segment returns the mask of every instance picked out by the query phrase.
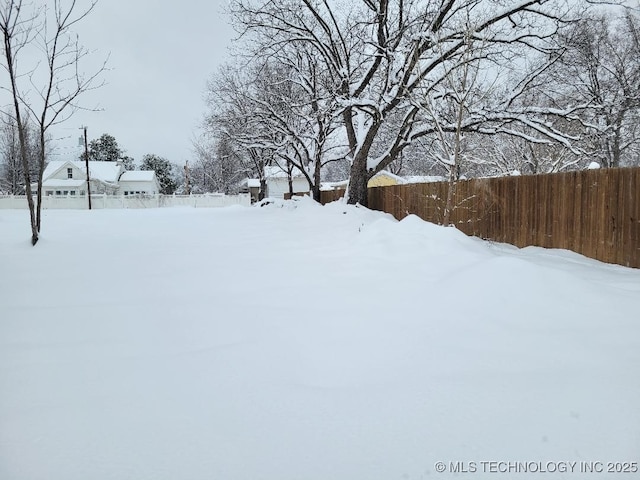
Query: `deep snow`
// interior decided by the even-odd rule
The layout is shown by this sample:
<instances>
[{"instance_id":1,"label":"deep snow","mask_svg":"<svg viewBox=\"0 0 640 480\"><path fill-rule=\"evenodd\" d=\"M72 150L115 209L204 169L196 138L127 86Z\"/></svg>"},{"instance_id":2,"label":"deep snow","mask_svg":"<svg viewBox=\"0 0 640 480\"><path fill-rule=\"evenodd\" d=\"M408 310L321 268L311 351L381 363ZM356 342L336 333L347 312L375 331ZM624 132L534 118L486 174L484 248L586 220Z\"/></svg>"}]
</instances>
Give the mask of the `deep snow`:
<instances>
[{"instance_id":1,"label":"deep snow","mask_svg":"<svg viewBox=\"0 0 640 480\"><path fill-rule=\"evenodd\" d=\"M411 217L399 222L383 214L336 203L323 207L304 199L260 208L44 211L42 239L34 249L30 246L27 211L0 211L0 480L211 480L376 480L440 478L640 478L640 474L577 473L583 462L640 462L640 271L599 263L569 252L491 244ZM574 473L487 473L480 462L541 462L542 467L577 461ZM477 473L451 474L449 462L476 462ZM446 463L446 473L435 471L438 460Z\"/></svg>"}]
</instances>

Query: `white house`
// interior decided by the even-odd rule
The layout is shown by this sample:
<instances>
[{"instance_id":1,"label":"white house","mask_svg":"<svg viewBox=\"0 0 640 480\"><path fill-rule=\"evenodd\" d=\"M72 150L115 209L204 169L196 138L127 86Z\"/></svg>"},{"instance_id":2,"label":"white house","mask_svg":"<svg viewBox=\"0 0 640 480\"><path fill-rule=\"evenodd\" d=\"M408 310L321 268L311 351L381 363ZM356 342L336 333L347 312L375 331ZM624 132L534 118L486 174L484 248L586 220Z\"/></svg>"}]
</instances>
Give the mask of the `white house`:
<instances>
[{"instance_id":1,"label":"white house","mask_svg":"<svg viewBox=\"0 0 640 480\"><path fill-rule=\"evenodd\" d=\"M156 194L160 192L160 186L155 171L151 170L144 171L126 171L121 175L119 180L120 194L126 195L145 194Z\"/></svg>"},{"instance_id":2,"label":"white house","mask_svg":"<svg viewBox=\"0 0 640 480\"><path fill-rule=\"evenodd\" d=\"M154 171L134 172L125 170L122 162L89 161L89 169L90 189L92 194L122 195L141 194L147 194L151 195L159 193L160 187ZM43 196L73 196L86 194L86 167L84 161L76 160L50 161L43 174Z\"/></svg>"},{"instance_id":3,"label":"white house","mask_svg":"<svg viewBox=\"0 0 640 480\"><path fill-rule=\"evenodd\" d=\"M282 199L285 195L289 193L289 181L287 172L275 164L274 166L264 166L266 189L264 193L264 197ZM294 168L291 174L292 185L294 194L308 193L310 189L308 181L299 170ZM251 178L247 178L239 183L240 191L244 193L250 193L252 203L257 201L260 188L260 183L259 179Z\"/></svg>"},{"instance_id":4,"label":"white house","mask_svg":"<svg viewBox=\"0 0 640 480\"><path fill-rule=\"evenodd\" d=\"M289 193L289 181L287 172L275 164L274 166L265 166L264 169L266 188L265 197L283 199L284 195ZM294 168L291 175L292 185L294 193L309 193L309 183L299 170ZM260 186L259 180L253 179L248 179L240 185L250 189L252 185Z\"/></svg>"}]
</instances>

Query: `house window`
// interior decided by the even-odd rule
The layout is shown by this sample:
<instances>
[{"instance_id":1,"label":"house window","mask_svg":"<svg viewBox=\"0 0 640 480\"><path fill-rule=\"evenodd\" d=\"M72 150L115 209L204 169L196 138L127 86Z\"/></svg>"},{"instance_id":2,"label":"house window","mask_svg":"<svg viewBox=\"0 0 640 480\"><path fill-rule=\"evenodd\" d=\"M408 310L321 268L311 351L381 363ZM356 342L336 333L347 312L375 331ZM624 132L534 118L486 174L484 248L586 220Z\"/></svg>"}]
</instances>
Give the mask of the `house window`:
<instances>
[{"instance_id":1,"label":"house window","mask_svg":"<svg viewBox=\"0 0 640 480\"><path fill-rule=\"evenodd\" d=\"M47 190L46 192L46 196L51 196L53 195L53 191Z\"/></svg>"},{"instance_id":2,"label":"house window","mask_svg":"<svg viewBox=\"0 0 640 480\"><path fill-rule=\"evenodd\" d=\"M62 192L58 190L55 192L56 197L57 196L58 196L62 194Z\"/></svg>"},{"instance_id":3,"label":"house window","mask_svg":"<svg viewBox=\"0 0 640 480\"><path fill-rule=\"evenodd\" d=\"M83 196L85 195L85 191L84 190L80 192L80 195Z\"/></svg>"},{"instance_id":4,"label":"house window","mask_svg":"<svg viewBox=\"0 0 640 480\"><path fill-rule=\"evenodd\" d=\"M129 191L128 193L128 191L124 191L124 196L128 196Z\"/></svg>"},{"instance_id":5,"label":"house window","mask_svg":"<svg viewBox=\"0 0 640 480\"><path fill-rule=\"evenodd\" d=\"M71 191L69 192L71 196L75 196L76 195L76 191Z\"/></svg>"},{"instance_id":6,"label":"house window","mask_svg":"<svg viewBox=\"0 0 640 480\"><path fill-rule=\"evenodd\" d=\"M68 179L72 179L73 177L73 169L71 168L67 168L67 173Z\"/></svg>"},{"instance_id":7,"label":"house window","mask_svg":"<svg viewBox=\"0 0 640 480\"><path fill-rule=\"evenodd\" d=\"M63 191L63 195L66 196L69 194L69 191L65 191L67 190Z\"/></svg>"}]
</instances>

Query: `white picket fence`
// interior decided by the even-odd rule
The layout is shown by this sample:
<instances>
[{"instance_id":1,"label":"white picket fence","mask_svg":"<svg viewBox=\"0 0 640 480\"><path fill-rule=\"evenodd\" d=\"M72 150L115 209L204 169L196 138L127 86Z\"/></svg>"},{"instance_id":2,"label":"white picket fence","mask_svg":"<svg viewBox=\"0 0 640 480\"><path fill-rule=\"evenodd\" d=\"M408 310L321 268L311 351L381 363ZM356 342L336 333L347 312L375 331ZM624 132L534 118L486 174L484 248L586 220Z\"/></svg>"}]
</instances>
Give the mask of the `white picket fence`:
<instances>
[{"instance_id":1,"label":"white picket fence","mask_svg":"<svg viewBox=\"0 0 640 480\"><path fill-rule=\"evenodd\" d=\"M106 209L153 208L183 206L188 206L198 208L207 208L224 207L234 205L250 206L251 202L249 194L232 195L216 194L188 195L138 195L128 196L95 194L91 195L92 209ZM88 200L86 196L43 196L42 201L42 209L88 209ZM0 195L0 209L28 209L27 197L23 195Z\"/></svg>"}]
</instances>

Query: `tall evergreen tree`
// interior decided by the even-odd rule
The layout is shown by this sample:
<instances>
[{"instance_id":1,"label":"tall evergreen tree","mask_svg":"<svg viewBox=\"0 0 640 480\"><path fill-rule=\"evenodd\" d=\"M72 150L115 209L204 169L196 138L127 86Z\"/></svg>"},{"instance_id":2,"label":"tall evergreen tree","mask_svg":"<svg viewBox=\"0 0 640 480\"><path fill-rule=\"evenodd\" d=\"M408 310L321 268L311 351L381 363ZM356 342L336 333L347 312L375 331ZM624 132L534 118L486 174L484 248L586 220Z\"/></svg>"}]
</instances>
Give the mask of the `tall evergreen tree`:
<instances>
[{"instance_id":1,"label":"tall evergreen tree","mask_svg":"<svg viewBox=\"0 0 640 480\"><path fill-rule=\"evenodd\" d=\"M123 152L119 147L115 137L106 133L98 139L91 140L89 144L89 160L96 161L118 161L123 156Z\"/></svg>"},{"instance_id":2,"label":"tall evergreen tree","mask_svg":"<svg viewBox=\"0 0 640 480\"><path fill-rule=\"evenodd\" d=\"M141 170L154 170L160 184L160 193L165 194L173 194L177 187L176 181L175 180L174 165L166 159L154 154L147 154L143 156L142 161Z\"/></svg>"},{"instance_id":3,"label":"tall evergreen tree","mask_svg":"<svg viewBox=\"0 0 640 480\"><path fill-rule=\"evenodd\" d=\"M125 150L120 148L115 138L111 134L103 133L99 139L95 139L89 142L89 160L94 161L119 161L123 162L126 170L134 170L134 158L127 156ZM84 160L84 153L80 158Z\"/></svg>"}]
</instances>

